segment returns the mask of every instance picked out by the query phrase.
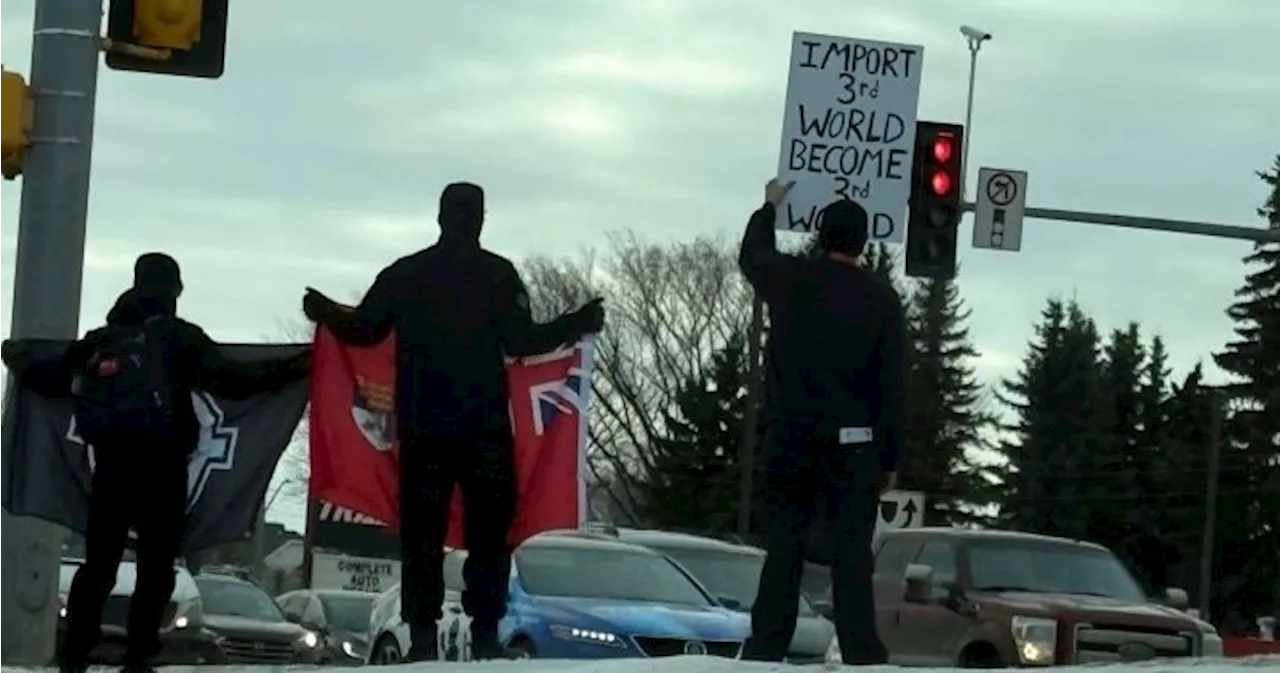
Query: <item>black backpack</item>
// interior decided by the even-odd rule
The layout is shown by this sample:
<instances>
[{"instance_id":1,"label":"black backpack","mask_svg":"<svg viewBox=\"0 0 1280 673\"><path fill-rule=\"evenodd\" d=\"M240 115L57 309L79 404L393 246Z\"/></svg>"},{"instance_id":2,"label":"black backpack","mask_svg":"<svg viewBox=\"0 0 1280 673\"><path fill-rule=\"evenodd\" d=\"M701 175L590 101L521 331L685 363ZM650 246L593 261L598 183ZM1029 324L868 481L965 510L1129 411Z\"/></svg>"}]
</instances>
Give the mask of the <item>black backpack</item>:
<instances>
[{"instance_id":1,"label":"black backpack","mask_svg":"<svg viewBox=\"0 0 1280 673\"><path fill-rule=\"evenodd\" d=\"M86 341L92 344L91 354L83 368L73 374L72 395L76 426L81 437L90 444L107 429L162 435L170 434L174 429L174 411L175 395L173 369L175 334L175 319L167 316L157 316L140 323L124 325L108 325L86 335Z\"/></svg>"}]
</instances>

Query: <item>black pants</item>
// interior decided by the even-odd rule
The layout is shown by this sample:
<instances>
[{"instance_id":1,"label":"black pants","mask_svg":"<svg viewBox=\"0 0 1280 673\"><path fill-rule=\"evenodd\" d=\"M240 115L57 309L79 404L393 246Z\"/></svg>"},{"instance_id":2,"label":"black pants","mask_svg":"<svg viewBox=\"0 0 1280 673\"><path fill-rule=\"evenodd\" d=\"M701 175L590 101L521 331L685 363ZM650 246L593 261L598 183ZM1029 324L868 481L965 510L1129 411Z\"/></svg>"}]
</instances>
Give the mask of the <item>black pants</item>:
<instances>
[{"instance_id":1,"label":"black pants","mask_svg":"<svg viewBox=\"0 0 1280 673\"><path fill-rule=\"evenodd\" d=\"M513 441L509 432L483 436L461 437L410 436L401 445L401 547L403 587L402 618L412 628L430 628L441 618L444 587L442 568L451 499L456 485L461 487L465 509L464 536L468 554L462 570L466 587L462 597L463 608L477 627L493 628L506 613L512 552L507 537L514 515L516 496L515 463Z\"/></svg>"},{"instance_id":2,"label":"black pants","mask_svg":"<svg viewBox=\"0 0 1280 673\"><path fill-rule=\"evenodd\" d=\"M187 490L186 449L169 439L129 433L114 433L95 442L95 467L91 484L84 562L74 575L67 601L67 625L60 659L71 664L83 664L100 639L103 608L115 584L130 528L137 532L136 553L137 578L128 615L126 660L131 663L146 663L160 651L159 632L165 610L174 589L174 567L184 531Z\"/></svg>"},{"instance_id":3,"label":"black pants","mask_svg":"<svg viewBox=\"0 0 1280 673\"><path fill-rule=\"evenodd\" d=\"M837 635L845 664L885 663L887 654L877 634L872 579L874 561L871 549L879 499L875 487L879 461L876 444L839 444L835 441L815 441L795 429L771 428L764 437L765 479L763 495L767 555L752 616L752 635L743 658L764 661L781 661L785 656L797 624L801 582L809 531L819 503L824 503L824 514L833 554L833 597Z\"/></svg>"}]
</instances>

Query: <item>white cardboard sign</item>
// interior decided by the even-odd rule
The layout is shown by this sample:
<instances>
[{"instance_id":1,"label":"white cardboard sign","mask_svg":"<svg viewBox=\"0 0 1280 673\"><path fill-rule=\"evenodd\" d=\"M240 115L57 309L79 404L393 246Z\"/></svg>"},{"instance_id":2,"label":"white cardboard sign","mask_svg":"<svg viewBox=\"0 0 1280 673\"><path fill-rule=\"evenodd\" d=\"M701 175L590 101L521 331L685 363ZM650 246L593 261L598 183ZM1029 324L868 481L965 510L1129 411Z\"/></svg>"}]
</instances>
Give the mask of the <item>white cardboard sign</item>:
<instances>
[{"instance_id":1,"label":"white cardboard sign","mask_svg":"<svg viewBox=\"0 0 1280 673\"><path fill-rule=\"evenodd\" d=\"M852 199L867 209L871 238L894 243L904 242L924 47L808 33L794 33L792 46L778 170L779 177L797 182L778 212L777 229L806 232L814 230L820 210L837 199Z\"/></svg>"},{"instance_id":2,"label":"white cardboard sign","mask_svg":"<svg viewBox=\"0 0 1280 673\"><path fill-rule=\"evenodd\" d=\"M312 557L311 587L318 589L333 589L379 593L386 591L400 581L401 564L398 560L361 557L315 552Z\"/></svg>"}]
</instances>

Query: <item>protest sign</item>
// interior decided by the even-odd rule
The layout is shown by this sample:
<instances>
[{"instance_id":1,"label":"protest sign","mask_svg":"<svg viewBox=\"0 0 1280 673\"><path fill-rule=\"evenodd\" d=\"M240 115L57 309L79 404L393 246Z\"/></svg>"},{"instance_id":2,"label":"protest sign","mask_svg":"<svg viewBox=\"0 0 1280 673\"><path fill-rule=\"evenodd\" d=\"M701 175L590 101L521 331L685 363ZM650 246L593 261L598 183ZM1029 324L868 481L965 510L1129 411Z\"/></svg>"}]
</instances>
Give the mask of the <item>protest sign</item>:
<instances>
[{"instance_id":1,"label":"protest sign","mask_svg":"<svg viewBox=\"0 0 1280 673\"><path fill-rule=\"evenodd\" d=\"M810 232L817 223L819 211L834 200L853 199L867 210L872 238L893 243L904 242L917 109L924 47L796 32L793 37L779 163L779 177L797 182L780 209L777 229Z\"/></svg>"}]
</instances>

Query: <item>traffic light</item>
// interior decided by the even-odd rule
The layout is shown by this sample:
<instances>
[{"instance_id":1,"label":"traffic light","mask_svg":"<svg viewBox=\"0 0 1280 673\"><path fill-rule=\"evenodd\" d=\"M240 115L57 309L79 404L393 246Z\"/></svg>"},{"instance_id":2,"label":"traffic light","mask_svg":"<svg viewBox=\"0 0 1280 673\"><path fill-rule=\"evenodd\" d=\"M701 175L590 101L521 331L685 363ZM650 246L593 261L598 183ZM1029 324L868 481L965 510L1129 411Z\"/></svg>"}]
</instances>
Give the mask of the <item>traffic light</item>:
<instances>
[{"instance_id":1,"label":"traffic light","mask_svg":"<svg viewBox=\"0 0 1280 673\"><path fill-rule=\"evenodd\" d=\"M0 106L2 137L0 144L0 162L4 179L12 180L21 174L27 148L29 144L29 135L31 124L31 112L29 90L24 78L18 72L0 71L2 100Z\"/></svg>"},{"instance_id":2,"label":"traffic light","mask_svg":"<svg viewBox=\"0 0 1280 673\"><path fill-rule=\"evenodd\" d=\"M228 0L110 0L107 25L107 38L112 44L145 47L147 52L167 53L167 58L157 58L134 50L108 49L105 62L111 69L205 78L219 78L224 73L227 26Z\"/></svg>"},{"instance_id":3,"label":"traffic light","mask_svg":"<svg viewBox=\"0 0 1280 673\"><path fill-rule=\"evenodd\" d=\"M955 277L958 227L961 211L961 162L964 130L962 125L917 121L907 230L906 275L913 277L947 279Z\"/></svg>"}]
</instances>

